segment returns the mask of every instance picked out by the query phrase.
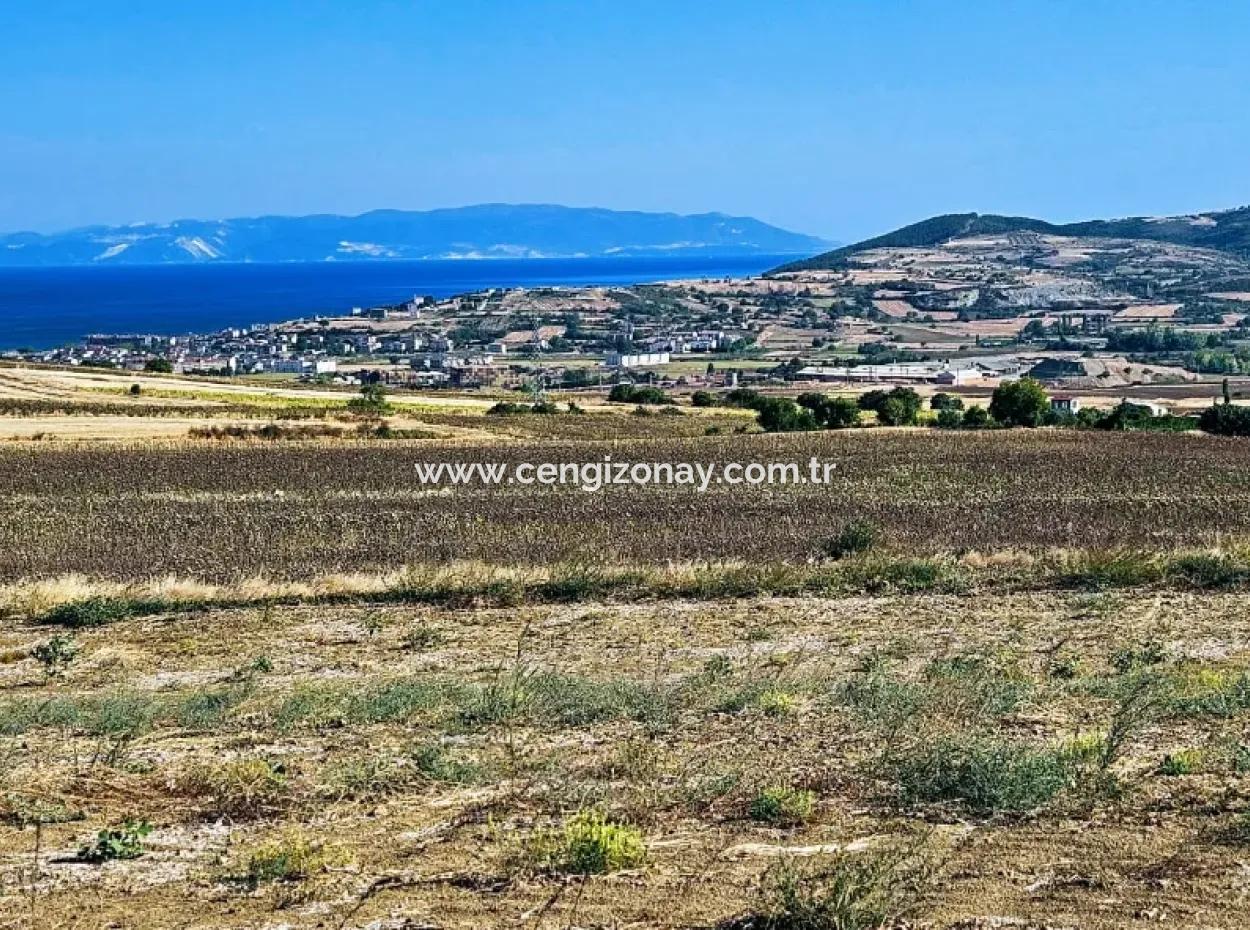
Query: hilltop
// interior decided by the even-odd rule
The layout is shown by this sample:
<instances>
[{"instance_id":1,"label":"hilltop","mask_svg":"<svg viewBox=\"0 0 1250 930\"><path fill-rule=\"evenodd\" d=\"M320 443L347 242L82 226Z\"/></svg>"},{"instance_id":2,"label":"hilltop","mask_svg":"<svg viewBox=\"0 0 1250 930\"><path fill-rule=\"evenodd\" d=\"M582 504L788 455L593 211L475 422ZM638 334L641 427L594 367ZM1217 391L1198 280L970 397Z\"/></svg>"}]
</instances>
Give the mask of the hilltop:
<instances>
[{"instance_id":1,"label":"hilltop","mask_svg":"<svg viewBox=\"0 0 1250 930\"><path fill-rule=\"evenodd\" d=\"M828 241L774 227L755 219L716 213L685 215L543 205L490 204L426 211L378 210L358 215L269 216L215 220L184 219L168 223L86 227L54 234L28 232L0 235L0 266L167 264L218 262L298 262L498 258L551 258L678 255L807 254L830 247Z\"/></svg>"},{"instance_id":2,"label":"hilltop","mask_svg":"<svg viewBox=\"0 0 1250 930\"><path fill-rule=\"evenodd\" d=\"M1014 233L1031 233L1076 238L1143 240L1224 251L1244 256L1250 254L1250 206L1230 210L1170 217L1138 217L1059 224L1028 217L971 213L939 215L901 228L877 237L827 252L812 258L788 264L774 271L783 272L831 269L841 267L849 257L865 251L883 248L933 247L958 239Z\"/></svg>"}]
</instances>

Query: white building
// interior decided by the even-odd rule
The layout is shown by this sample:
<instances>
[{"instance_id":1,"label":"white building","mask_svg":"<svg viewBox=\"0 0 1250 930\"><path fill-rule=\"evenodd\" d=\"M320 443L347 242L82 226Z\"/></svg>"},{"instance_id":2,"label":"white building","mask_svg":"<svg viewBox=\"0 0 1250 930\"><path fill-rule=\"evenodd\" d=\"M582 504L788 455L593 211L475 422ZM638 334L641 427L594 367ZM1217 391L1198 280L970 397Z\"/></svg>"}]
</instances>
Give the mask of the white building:
<instances>
[{"instance_id":1,"label":"white building","mask_svg":"<svg viewBox=\"0 0 1250 930\"><path fill-rule=\"evenodd\" d=\"M670 362L671 356L669 352L656 352L625 354L618 352L608 352L605 358L605 363L608 367L627 368L664 365Z\"/></svg>"}]
</instances>

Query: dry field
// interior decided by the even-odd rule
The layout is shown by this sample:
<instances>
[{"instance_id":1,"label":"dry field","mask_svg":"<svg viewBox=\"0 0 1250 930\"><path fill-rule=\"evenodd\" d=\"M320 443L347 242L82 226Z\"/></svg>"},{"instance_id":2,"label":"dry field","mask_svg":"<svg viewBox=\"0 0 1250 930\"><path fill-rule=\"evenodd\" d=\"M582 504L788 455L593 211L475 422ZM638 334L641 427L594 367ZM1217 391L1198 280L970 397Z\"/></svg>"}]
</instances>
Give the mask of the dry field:
<instances>
[{"instance_id":1,"label":"dry field","mask_svg":"<svg viewBox=\"0 0 1250 930\"><path fill-rule=\"evenodd\" d=\"M883 897L884 913L906 913L912 927L1240 928L1250 890L1249 598L1245 595L1121 591L1107 594L920 595L454 609L369 605L245 608L159 615L76 631L74 659L50 676L30 651L64 630L22 618L2 628L0 675L0 927L743 927L779 906L775 883L796 871L811 891L830 870ZM127 820L151 824L137 857L89 863L79 852ZM620 845L608 875L579 829L599 818Z\"/></svg>"},{"instance_id":2,"label":"dry field","mask_svg":"<svg viewBox=\"0 0 1250 930\"><path fill-rule=\"evenodd\" d=\"M703 930L1240 927L1250 898L1250 503L1245 442L1187 434L869 430L800 435L628 435L627 430L702 428L709 419L614 414L553 417L544 438L498 432L485 439L254 442L12 443L0 445L0 928L351 928L685 928ZM416 462L600 462L833 462L839 467L827 486L713 487L705 494L668 488L419 487ZM441 410L443 426L508 419Z\"/></svg>"},{"instance_id":3,"label":"dry field","mask_svg":"<svg viewBox=\"0 0 1250 930\"><path fill-rule=\"evenodd\" d=\"M811 560L851 520L871 520L898 549L914 554L971 550L1202 546L1250 538L1250 488L1245 481L1246 445L1240 441L1190 435L1084 433L1049 431L971 433L925 430L865 430L789 435L741 435L598 442L567 440L497 442L347 441L77 445L11 444L0 447L0 580L78 572L123 579L168 574L221 579L264 573L276 578L300 578L320 572L375 571L406 563L475 560L499 564L589 562L660 564L694 559ZM805 471L812 456L837 466L828 485L712 485L706 494L689 488L620 486L589 493L574 487L519 485L421 486L414 475L416 463L599 462L607 455L617 462L798 463Z\"/></svg>"}]
</instances>

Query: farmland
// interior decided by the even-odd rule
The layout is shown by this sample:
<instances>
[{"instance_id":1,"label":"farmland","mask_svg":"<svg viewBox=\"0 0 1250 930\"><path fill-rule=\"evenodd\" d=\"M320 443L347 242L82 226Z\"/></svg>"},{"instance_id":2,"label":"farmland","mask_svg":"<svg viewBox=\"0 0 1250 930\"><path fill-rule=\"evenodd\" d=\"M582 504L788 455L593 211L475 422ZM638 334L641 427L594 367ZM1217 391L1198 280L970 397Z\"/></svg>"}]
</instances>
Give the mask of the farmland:
<instances>
[{"instance_id":1,"label":"farmland","mask_svg":"<svg viewBox=\"0 0 1250 930\"><path fill-rule=\"evenodd\" d=\"M641 927L1043 927L1241 926L1250 832L1250 510L1245 441L1186 433L865 429L815 433L702 435L712 419L687 414L485 417L480 410L420 410L427 426L466 427L454 437L4 443L0 460L0 927ZM417 464L626 462L833 463L829 481L813 484L662 486L421 485ZM819 909L859 923L793 923Z\"/></svg>"}]
</instances>

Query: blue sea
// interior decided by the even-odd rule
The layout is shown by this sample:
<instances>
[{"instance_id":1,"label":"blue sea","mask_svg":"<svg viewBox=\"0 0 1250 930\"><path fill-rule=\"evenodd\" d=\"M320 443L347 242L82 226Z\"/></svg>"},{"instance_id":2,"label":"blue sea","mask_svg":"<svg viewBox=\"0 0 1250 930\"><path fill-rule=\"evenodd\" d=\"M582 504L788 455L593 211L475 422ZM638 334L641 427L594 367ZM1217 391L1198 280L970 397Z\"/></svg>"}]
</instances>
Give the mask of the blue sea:
<instances>
[{"instance_id":1,"label":"blue sea","mask_svg":"<svg viewBox=\"0 0 1250 930\"><path fill-rule=\"evenodd\" d=\"M324 314L345 313L352 308L399 302L415 295L443 296L492 287L642 283L665 279L756 275L795 256L492 260L282 264L246 264L33 268L0 269L0 349L49 348L73 342L90 333L148 333L176 335Z\"/></svg>"}]
</instances>

